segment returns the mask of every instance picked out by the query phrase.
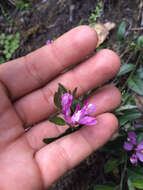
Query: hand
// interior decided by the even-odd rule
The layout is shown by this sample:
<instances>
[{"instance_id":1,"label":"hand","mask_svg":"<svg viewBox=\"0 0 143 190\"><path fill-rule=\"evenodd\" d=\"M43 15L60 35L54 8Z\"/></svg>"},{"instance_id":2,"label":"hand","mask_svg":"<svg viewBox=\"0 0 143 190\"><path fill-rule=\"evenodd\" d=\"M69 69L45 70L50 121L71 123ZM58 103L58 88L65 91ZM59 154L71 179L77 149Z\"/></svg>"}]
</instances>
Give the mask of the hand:
<instances>
[{"instance_id":1,"label":"hand","mask_svg":"<svg viewBox=\"0 0 143 190\"><path fill-rule=\"evenodd\" d=\"M60 75L58 74L70 66L82 60L96 48L97 38L95 31L87 26L80 26L65 34L50 45L45 46L34 52L24 57L11 61L0 66L0 190L17 190L36 190L45 189L49 186L62 175L104 144L113 134L117 130L118 122L114 115L110 113L106 113L115 108L119 105L121 100L120 93L114 86L108 85L100 89L87 100L97 105L97 110L95 114L99 124L92 126L86 126L72 134L64 137L48 145L42 142L43 138L54 137L65 131L66 127L62 126L57 126L46 120L48 116L56 111L53 101L53 96L58 87L58 83L62 84L68 89L72 90L78 86L78 96L82 95L90 89L98 86L104 83L113 77L119 71L120 63L119 57L115 53L110 50L103 50L99 51L93 56L75 68ZM27 127L34 126L26 132Z\"/></svg>"}]
</instances>

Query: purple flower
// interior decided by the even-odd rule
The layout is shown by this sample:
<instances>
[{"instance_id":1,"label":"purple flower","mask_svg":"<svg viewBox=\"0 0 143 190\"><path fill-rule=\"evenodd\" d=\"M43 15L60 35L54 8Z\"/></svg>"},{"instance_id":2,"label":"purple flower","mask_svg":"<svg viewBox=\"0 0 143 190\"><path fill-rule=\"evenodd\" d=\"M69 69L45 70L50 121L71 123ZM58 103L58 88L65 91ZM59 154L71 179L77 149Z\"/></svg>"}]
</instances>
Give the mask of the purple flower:
<instances>
[{"instance_id":1,"label":"purple flower","mask_svg":"<svg viewBox=\"0 0 143 190\"><path fill-rule=\"evenodd\" d=\"M137 155L136 154L132 154L132 156L130 158L130 162L133 164L137 164L138 160Z\"/></svg>"},{"instance_id":2,"label":"purple flower","mask_svg":"<svg viewBox=\"0 0 143 190\"><path fill-rule=\"evenodd\" d=\"M69 115L70 113L70 108L72 104L72 100L73 98L71 94L67 93L66 93L62 95L62 103L61 101L62 107L62 111L64 115Z\"/></svg>"},{"instance_id":3,"label":"purple flower","mask_svg":"<svg viewBox=\"0 0 143 190\"><path fill-rule=\"evenodd\" d=\"M139 159L142 163L143 161L143 141L141 141L137 146L136 143L136 136L135 132L129 132L128 135L128 139L127 137L128 142L125 142L124 145L124 149L128 151L129 151L133 150L134 152L130 158L130 161L132 164L136 164L138 161Z\"/></svg>"},{"instance_id":4,"label":"purple flower","mask_svg":"<svg viewBox=\"0 0 143 190\"><path fill-rule=\"evenodd\" d=\"M129 143L130 142L125 142L124 145L124 149L128 151L134 150L133 149L133 144Z\"/></svg>"},{"instance_id":5,"label":"purple flower","mask_svg":"<svg viewBox=\"0 0 143 190\"><path fill-rule=\"evenodd\" d=\"M61 102L62 106L62 110L64 117L65 121L70 124L74 125L74 126L78 124L89 125L94 125L98 122L97 121L94 117L87 116L90 114L94 113L96 109L96 105L92 104L88 104L88 102L85 102L85 103L81 110L80 107L80 106L81 105L77 104L75 111L71 117L70 113L71 114L70 106L71 108L73 98L71 94L67 93L66 93L62 95L62 100Z\"/></svg>"},{"instance_id":6,"label":"purple flower","mask_svg":"<svg viewBox=\"0 0 143 190\"><path fill-rule=\"evenodd\" d=\"M128 139L127 137L128 142L125 142L124 145L124 149L128 151L132 150L134 146L135 144L136 146L136 136L135 132L129 132L128 135Z\"/></svg>"},{"instance_id":7,"label":"purple flower","mask_svg":"<svg viewBox=\"0 0 143 190\"><path fill-rule=\"evenodd\" d=\"M136 146L138 147L134 150L136 150L136 154L138 158L142 163L143 161L143 141L142 141Z\"/></svg>"},{"instance_id":8,"label":"purple flower","mask_svg":"<svg viewBox=\"0 0 143 190\"><path fill-rule=\"evenodd\" d=\"M52 43L52 41L51 40L47 40L46 43L46 45L48 45Z\"/></svg>"},{"instance_id":9,"label":"purple flower","mask_svg":"<svg viewBox=\"0 0 143 190\"><path fill-rule=\"evenodd\" d=\"M134 146L136 143L136 133L132 131L133 132L129 132L128 135L129 140Z\"/></svg>"}]
</instances>

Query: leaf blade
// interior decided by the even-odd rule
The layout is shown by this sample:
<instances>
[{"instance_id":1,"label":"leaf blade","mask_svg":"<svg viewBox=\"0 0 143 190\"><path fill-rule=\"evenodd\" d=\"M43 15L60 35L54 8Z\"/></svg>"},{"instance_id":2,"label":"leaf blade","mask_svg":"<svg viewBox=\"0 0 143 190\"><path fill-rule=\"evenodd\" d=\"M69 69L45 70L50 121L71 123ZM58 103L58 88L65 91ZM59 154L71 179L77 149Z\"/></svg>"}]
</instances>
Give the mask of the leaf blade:
<instances>
[{"instance_id":1,"label":"leaf blade","mask_svg":"<svg viewBox=\"0 0 143 190\"><path fill-rule=\"evenodd\" d=\"M143 95L143 80L137 75L133 75L133 76L129 78L127 82L128 82L128 87L138 94L141 95Z\"/></svg>"},{"instance_id":2,"label":"leaf blade","mask_svg":"<svg viewBox=\"0 0 143 190\"><path fill-rule=\"evenodd\" d=\"M55 116L57 117L50 118L49 121L57 125L61 125L62 126L67 124L63 118L59 117Z\"/></svg>"},{"instance_id":3,"label":"leaf blade","mask_svg":"<svg viewBox=\"0 0 143 190\"><path fill-rule=\"evenodd\" d=\"M129 72L134 70L135 69L135 65L133 64L125 64L123 65L122 65L118 74L117 75L118 77L123 75Z\"/></svg>"},{"instance_id":4,"label":"leaf blade","mask_svg":"<svg viewBox=\"0 0 143 190\"><path fill-rule=\"evenodd\" d=\"M120 25L118 30L117 33L118 39L121 41L124 39L126 30L126 23L124 20Z\"/></svg>"}]
</instances>

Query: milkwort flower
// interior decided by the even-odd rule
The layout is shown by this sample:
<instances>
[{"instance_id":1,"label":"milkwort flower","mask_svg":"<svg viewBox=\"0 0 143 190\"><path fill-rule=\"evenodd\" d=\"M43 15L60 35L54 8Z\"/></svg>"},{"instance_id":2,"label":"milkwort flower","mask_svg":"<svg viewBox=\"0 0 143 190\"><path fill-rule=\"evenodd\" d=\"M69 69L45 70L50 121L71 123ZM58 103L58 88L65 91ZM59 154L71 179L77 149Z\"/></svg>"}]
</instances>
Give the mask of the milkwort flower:
<instances>
[{"instance_id":1,"label":"milkwort flower","mask_svg":"<svg viewBox=\"0 0 143 190\"><path fill-rule=\"evenodd\" d=\"M136 145L136 133L132 131L133 132L129 132L128 135L127 142L124 143L124 149L128 151L132 150L134 145Z\"/></svg>"},{"instance_id":2,"label":"milkwort flower","mask_svg":"<svg viewBox=\"0 0 143 190\"><path fill-rule=\"evenodd\" d=\"M124 149L128 151L133 151L135 152L131 155L130 160L130 162L133 164L137 164L137 163L139 159L142 163L143 161L143 141L141 141L137 146L136 141L136 133L134 132L130 132L129 131L127 140L124 144Z\"/></svg>"},{"instance_id":3,"label":"milkwort flower","mask_svg":"<svg viewBox=\"0 0 143 190\"><path fill-rule=\"evenodd\" d=\"M94 125L98 122L97 121L94 117L87 116L90 114L92 114L94 113L96 109L96 105L94 104L88 104L88 102L85 102L84 106L80 109L80 105L78 104L77 103L76 108L72 116L71 113L71 109L70 109L72 105L73 101L73 99L72 95L68 93L64 93L61 97L61 101L62 109L63 116L66 122L74 126L78 125L76 124L90 125Z\"/></svg>"}]
</instances>

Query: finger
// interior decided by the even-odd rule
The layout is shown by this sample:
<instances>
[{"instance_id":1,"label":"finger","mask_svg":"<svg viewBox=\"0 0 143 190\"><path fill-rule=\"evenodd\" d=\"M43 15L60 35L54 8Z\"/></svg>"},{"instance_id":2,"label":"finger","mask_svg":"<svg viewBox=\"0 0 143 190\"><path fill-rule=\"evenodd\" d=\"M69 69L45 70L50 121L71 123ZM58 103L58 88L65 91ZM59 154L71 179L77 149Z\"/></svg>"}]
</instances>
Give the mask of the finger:
<instances>
[{"instance_id":1,"label":"finger","mask_svg":"<svg viewBox=\"0 0 143 190\"><path fill-rule=\"evenodd\" d=\"M39 166L42 175L43 181L45 188L49 187L51 184L66 172L75 166L79 163L89 155L96 150L106 143L108 139L110 139L113 134L117 129L118 124L117 119L111 114L107 113L101 115L97 117L98 122L96 126L87 126L76 132L63 138L56 141L46 146L36 153L35 158Z\"/></svg>"},{"instance_id":2,"label":"finger","mask_svg":"<svg viewBox=\"0 0 143 190\"><path fill-rule=\"evenodd\" d=\"M7 144L8 143L14 139L18 136L22 134L24 130L22 126L21 122L17 116L13 108L11 103L8 98L6 89L5 88L2 84L1 82L0 85L0 147L4 148Z\"/></svg>"},{"instance_id":3,"label":"finger","mask_svg":"<svg viewBox=\"0 0 143 190\"><path fill-rule=\"evenodd\" d=\"M25 126L27 126L46 118L51 114L56 111L56 108L53 103L53 97L56 90L57 92L58 83L59 83L63 84L66 88L72 90L76 87L78 87L78 91L77 91L79 96L82 95L89 90L102 84L110 79L119 71L120 63L119 57L113 52L110 50L101 50L91 58L78 66L74 69L69 71L50 82L47 86L36 91L26 96L15 103L15 107L18 113L25 124Z\"/></svg>"},{"instance_id":4,"label":"finger","mask_svg":"<svg viewBox=\"0 0 143 190\"><path fill-rule=\"evenodd\" d=\"M31 91L38 88L46 83L50 80L60 72L66 68L80 61L88 55L94 50L96 46L97 40L96 32L88 26L81 26L73 29L67 33L62 36L50 45L41 48L26 56L7 63L1 66L0 71L0 78L7 87L11 95L12 99L15 99L26 94Z\"/></svg>"},{"instance_id":5,"label":"finger","mask_svg":"<svg viewBox=\"0 0 143 190\"><path fill-rule=\"evenodd\" d=\"M100 89L90 97L87 99L89 103L96 104L97 108L97 109L94 115L92 116L96 116L105 112L108 112L116 108L120 104L121 100L121 95L118 89L115 87L111 85L108 85ZM45 121L38 124L29 130L25 135L29 143L33 149L38 150L44 146L47 145L41 141L45 138L49 138L58 136L59 135L65 131L68 127L69 126L59 126L54 124L49 121Z\"/></svg>"}]
</instances>

